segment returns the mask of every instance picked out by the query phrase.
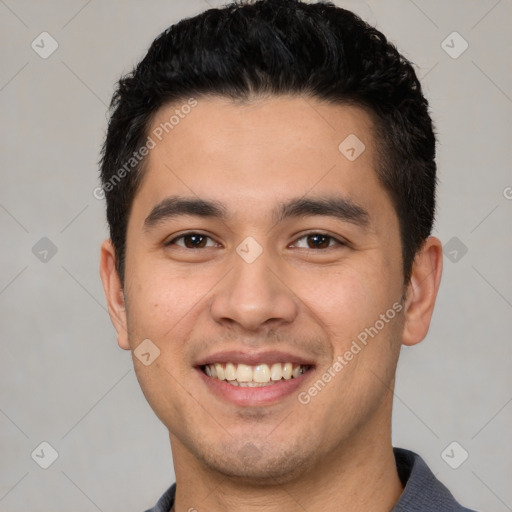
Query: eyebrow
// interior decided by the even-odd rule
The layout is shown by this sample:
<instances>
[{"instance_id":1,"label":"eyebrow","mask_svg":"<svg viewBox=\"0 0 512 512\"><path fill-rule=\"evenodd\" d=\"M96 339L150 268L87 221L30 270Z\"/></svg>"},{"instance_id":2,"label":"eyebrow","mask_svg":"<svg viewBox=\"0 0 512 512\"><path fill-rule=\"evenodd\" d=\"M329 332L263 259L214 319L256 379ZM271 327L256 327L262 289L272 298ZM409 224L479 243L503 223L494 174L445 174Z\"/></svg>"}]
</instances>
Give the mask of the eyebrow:
<instances>
[{"instance_id":1,"label":"eyebrow","mask_svg":"<svg viewBox=\"0 0 512 512\"><path fill-rule=\"evenodd\" d=\"M275 224L280 223L289 218L313 216L327 216L362 227L368 227L370 220L369 212L350 199L339 196L327 196L329 197L307 198L301 197L291 199L284 203L280 203L272 213L272 217ZM225 221L231 218L224 204L215 200L208 200L190 197L170 196L158 203L144 220L144 230L148 231L157 225L167 220L181 216L195 216L205 218L217 218Z\"/></svg>"}]
</instances>

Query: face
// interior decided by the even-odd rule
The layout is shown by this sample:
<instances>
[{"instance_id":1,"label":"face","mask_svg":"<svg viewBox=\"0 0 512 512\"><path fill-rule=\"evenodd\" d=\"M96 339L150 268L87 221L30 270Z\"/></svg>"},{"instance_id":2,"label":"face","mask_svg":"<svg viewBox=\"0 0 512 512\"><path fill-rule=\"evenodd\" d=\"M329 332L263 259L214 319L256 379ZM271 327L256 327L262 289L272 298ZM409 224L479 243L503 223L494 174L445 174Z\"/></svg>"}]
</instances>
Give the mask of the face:
<instances>
[{"instance_id":1,"label":"face","mask_svg":"<svg viewBox=\"0 0 512 512\"><path fill-rule=\"evenodd\" d=\"M398 217L376 174L377 162L370 116L358 107L323 104L310 98L280 97L239 105L222 98L203 98L148 154L144 179L134 199L127 230L124 299L112 299L121 289L112 266L114 254L105 244L102 264L110 310L119 335L119 346L134 351L145 340L145 364L134 355L136 375L149 404L169 430L174 457L200 468L242 479L283 481L339 458L387 435L391 412L391 392L398 355L403 339L408 305L401 301L404 291ZM176 104L159 110L149 133L168 120L176 110Z\"/></svg>"}]
</instances>

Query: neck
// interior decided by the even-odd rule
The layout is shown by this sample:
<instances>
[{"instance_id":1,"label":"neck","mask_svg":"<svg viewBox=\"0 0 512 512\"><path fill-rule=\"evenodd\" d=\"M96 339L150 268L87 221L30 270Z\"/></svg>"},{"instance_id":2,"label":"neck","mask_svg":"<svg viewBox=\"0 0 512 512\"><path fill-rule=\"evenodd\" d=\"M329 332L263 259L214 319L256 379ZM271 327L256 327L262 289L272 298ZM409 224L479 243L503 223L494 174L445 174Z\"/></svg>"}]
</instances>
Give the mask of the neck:
<instances>
[{"instance_id":1,"label":"neck","mask_svg":"<svg viewBox=\"0 0 512 512\"><path fill-rule=\"evenodd\" d=\"M343 443L326 458L311 466L306 473L285 484L273 485L260 485L245 481L235 480L227 476L215 473L198 462L182 444L171 434L171 440L176 476L176 498L173 512L183 512L191 510L215 512L253 511L266 512L295 512L299 509L329 512L360 512L370 510L374 512L389 512L397 502L403 490L397 471L391 440L391 429L388 425L381 425L380 435L359 432L357 438Z\"/></svg>"}]
</instances>

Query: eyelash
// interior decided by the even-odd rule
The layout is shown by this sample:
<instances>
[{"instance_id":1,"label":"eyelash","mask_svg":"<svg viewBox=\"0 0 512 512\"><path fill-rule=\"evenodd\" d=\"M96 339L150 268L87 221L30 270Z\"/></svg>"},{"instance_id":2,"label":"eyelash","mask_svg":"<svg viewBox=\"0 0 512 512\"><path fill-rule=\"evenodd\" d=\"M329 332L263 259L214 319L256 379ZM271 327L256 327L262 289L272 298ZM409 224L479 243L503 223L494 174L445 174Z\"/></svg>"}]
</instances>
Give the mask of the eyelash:
<instances>
[{"instance_id":1,"label":"eyelash","mask_svg":"<svg viewBox=\"0 0 512 512\"><path fill-rule=\"evenodd\" d=\"M333 240L337 245L342 247L348 245L343 241L338 239L326 233L318 232L314 231L303 235L296 239L296 241L315 235L319 235L329 239L329 243ZM185 233L173 239L165 244L167 246L175 245L176 241L192 235L198 235L213 240L210 236L197 232L188 232L190 233ZM314 251L332 249L336 245L330 245L326 248L321 249L317 248L306 248L306 250ZM179 246L183 249L194 250L203 249L201 248L190 248Z\"/></svg>"}]
</instances>

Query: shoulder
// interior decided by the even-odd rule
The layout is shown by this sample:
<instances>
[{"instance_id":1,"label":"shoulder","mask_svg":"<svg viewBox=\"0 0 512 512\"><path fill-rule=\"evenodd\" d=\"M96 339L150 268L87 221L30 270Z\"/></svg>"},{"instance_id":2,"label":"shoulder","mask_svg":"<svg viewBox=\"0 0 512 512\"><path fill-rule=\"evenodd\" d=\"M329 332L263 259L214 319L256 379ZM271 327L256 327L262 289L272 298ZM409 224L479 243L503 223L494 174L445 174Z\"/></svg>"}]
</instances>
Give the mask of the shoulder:
<instances>
[{"instance_id":1,"label":"shoulder","mask_svg":"<svg viewBox=\"0 0 512 512\"><path fill-rule=\"evenodd\" d=\"M176 483L174 483L160 498L154 507L145 511L146 512L169 512L174 503L176 488Z\"/></svg>"},{"instance_id":2,"label":"shoulder","mask_svg":"<svg viewBox=\"0 0 512 512\"><path fill-rule=\"evenodd\" d=\"M418 512L435 510L438 512L476 512L472 510L464 507L456 501L454 497L443 483L436 478L421 456L409 450L401 448L394 448L394 451L398 472L404 488L399 500L391 512L406 512L413 511Z\"/></svg>"}]
</instances>

